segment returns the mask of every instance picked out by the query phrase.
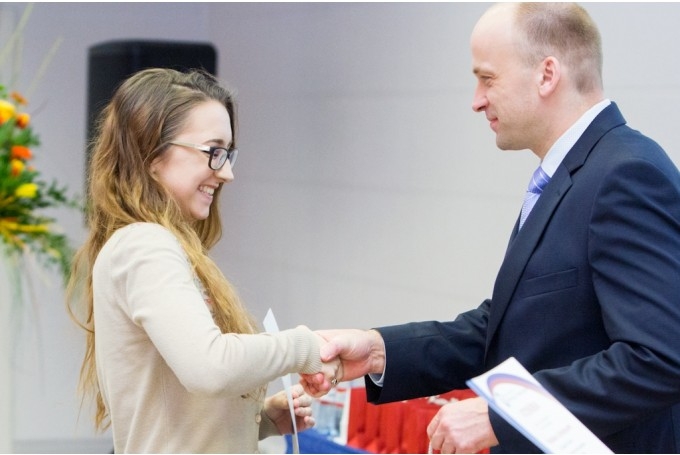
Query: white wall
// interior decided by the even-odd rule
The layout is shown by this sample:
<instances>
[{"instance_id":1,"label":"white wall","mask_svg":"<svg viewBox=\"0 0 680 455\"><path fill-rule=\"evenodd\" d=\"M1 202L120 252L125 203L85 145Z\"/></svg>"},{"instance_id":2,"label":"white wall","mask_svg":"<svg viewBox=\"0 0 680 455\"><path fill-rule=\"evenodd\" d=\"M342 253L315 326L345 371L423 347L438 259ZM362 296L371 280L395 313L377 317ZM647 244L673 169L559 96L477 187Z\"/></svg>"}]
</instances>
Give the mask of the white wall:
<instances>
[{"instance_id":1,"label":"white wall","mask_svg":"<svg viewBox=\"0 0 680 455\"><path fill-rule=\"evenodd\" d=\"M224 204L227 228L226 240L217 248L218 259L258 315L272 305L288 327L300 322L315 327L368 326L435 318L449 318L480 303L489 294L529 178L538 161L530 152L499 152L485 117L470 110L474 84L467 39L476 19L488 5L478 3L336 4L214 5L212 40L224 47L220 73L239 90L242 154ZM609 96L616 100L633 125L659 140L680 163L676 131L679 84L674 76L680 65L674 45L678 40L678 4L606 4L586 5L604 32L605 76ZM231 16L228 27L216 26Z\"/></svg>"},{"instance_id":2,"label":"white wall","mask_svg":"<svg viewBox=\"0 0 680 455\"><path fill-rule=\"evenodd\" d=\"M36 164L48 177L57 177L79 192L83 184L87 47L114 38L209 39L219 50L219 75L237 90L240 107L239 155L235 181L224 192L225 237L213 253L259 320L271 306L283 329L302 323L314 328L365 327L418 320L451 318L488 297L529 177L537 162L530 152L498 152L486 119L470 109L474 81L470 69L468 38L475 21L488 5L479 3L273 3L259 4L225 3L38 3L35 8L25 44L24 75L33 72L55 36L66 40L32 100L35 109L34 124L43 141ZM601 28L605 54L605 84L608 96L618 103L629 123L657 140L680 163L677 128L680 97L680 58L674 46L680 39L678 3L593 3L585 5ZM53 440L92 437L87 411L79 421L75 388L82 349L81 335L64 314L60 291L51 289L27 319L40 321L27 327L18 345L16 438L20 447L38 452L40 440L49 440L51 453L62 447ZM77 244L84 238L82 223L71 214L58 212L61 223ZM20 13L24 4L4 4L0 10ZM106 438L91 443L106 448Z\"/></svg>"}]
</instances>

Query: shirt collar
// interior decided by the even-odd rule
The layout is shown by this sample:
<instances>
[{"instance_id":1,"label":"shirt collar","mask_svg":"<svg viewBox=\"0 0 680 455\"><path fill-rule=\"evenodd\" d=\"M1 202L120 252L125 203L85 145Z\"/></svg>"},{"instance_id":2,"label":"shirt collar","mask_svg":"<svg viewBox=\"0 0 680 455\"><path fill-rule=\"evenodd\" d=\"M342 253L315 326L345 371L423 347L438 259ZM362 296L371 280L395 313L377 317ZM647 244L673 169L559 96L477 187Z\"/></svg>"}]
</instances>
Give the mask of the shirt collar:
<instances>
[{"instance_id":1,"label":"shirt collar","mask_svg":"<svg viewBox=\"0 0 680 455\"><path fill-rule=\"evenodd\" d=\"M578 140L599 113L612 103L609 99L605 99L592 107L587 111L565 132L558 139L549 150L541 163L541 167L551 178L566 155Z\"/></svg>"}]
</instances>

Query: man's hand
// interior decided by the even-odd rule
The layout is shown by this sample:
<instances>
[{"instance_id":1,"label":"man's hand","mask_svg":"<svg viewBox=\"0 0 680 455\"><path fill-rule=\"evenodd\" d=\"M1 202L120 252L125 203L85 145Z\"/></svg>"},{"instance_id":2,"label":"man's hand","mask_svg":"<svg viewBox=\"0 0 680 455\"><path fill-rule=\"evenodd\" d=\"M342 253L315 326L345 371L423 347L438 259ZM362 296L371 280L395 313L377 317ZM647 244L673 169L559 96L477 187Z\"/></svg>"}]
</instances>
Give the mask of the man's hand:
<instances>
[{"instance_id":1,"label":"man's hand","mask_svg":"<svg viewBox=\"0 0 680 455\"><path fill-rule=\"evenodd\" d=\"M345 330L329 330L315 332L328 342L321 349L321 361L330 362L336 359L340 359L340 365L334 378L329 378L322 373L309 375L301 374L301 383L307 393L317 397L327 393L333 385L333 379L337 381L349 381L363 376L369 373L383 374L385 366L385 345L378 331L372 330L347 329Z\"/></svg>"},{"instance_id":2,"label":"man's hand","mask_svg":"<svg viewBox=\"0 0 680 455\"><path fill-rule=\"evenodd\" d=\"M432 449L439 450L443 453L475 453L498 444L497 440L489 419L488 406L485 400L481 398L472 398L444 405L435 416L427 427L427 432Z\"/></svg>"}]
</instances>

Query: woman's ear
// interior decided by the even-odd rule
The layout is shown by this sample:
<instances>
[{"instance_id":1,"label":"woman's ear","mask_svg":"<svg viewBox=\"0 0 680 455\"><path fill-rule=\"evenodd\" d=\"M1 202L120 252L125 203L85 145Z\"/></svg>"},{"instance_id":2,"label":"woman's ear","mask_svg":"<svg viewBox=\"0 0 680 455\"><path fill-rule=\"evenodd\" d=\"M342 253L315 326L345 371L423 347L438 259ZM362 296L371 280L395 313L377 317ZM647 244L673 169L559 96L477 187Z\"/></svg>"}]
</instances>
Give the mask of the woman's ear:
<instances>
[{"instance_id":1,"label":"woman's ear","mask_svg":"<svg viewBox=\"0 0 680 455\"><path fill-rule=\"evenodd\" d=\"M155 179L158 168L160 160L160 156L157 156L151 163L149 167L149 171L151 175L152 175Z\"/></svg>"}]
</instances>

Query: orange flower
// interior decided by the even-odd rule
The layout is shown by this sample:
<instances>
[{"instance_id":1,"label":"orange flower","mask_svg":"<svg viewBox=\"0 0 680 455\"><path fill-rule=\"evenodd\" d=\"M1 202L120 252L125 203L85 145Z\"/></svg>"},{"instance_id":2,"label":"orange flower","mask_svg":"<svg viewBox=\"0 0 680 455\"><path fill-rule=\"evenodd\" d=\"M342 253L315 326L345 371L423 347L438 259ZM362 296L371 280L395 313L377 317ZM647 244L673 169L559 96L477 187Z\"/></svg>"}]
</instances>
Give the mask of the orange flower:
<instances>
[{"instance_id":1,"label":"orange flower","mask_svg":"<svg viewBox=\"0 0 680 455\"><path fill-rule=\"evenodd\" d=\"M15 106L11 103L5 100L0 99L0 124L4 123L15 115Z\"/></svg>"},{"instance_id":2,"label":"orange flower","mask_svg":"<svg viewBox=\"0 0 680 455\"><path fill-rule=\"evenodd\" d=\"M24 105L28 104L28 101L19 93L15 91L13 91L10 95L11 97L17 104Z\"/></svg>"},{"instance_id":3,"label":"orange flower","mask_svg":"<svg viewBox=\"0 0 680 455\"><path fill-rule=\"evenodd\" d=\"M32 154L31 150L27 147L18 145L11 146L11 158L17 159L28 160L32 158Z\"/></svg>"},{"instance_id":4,"label":"orange flower","mask_svg":"<svg viewBox=\"0 0 680 455\"><path fill-rule=\"evenodd\" d=\"M29 125L30 119L30 115L27 113L19 113L16 117L16 123L18 127L23 129L24 128Z\"/></svg>"},{"instance_id":5,"label":"orange flower","mask_svg":"<svg viewBox=\"0 0 680 455\"><path fill-rule=\"evenodd\" d=\"M15 177L19 175L25 168L25 165L23 161L16 159L12 159L10 162L10 169L11 175Z\"/></svg>"}]
</instances>

